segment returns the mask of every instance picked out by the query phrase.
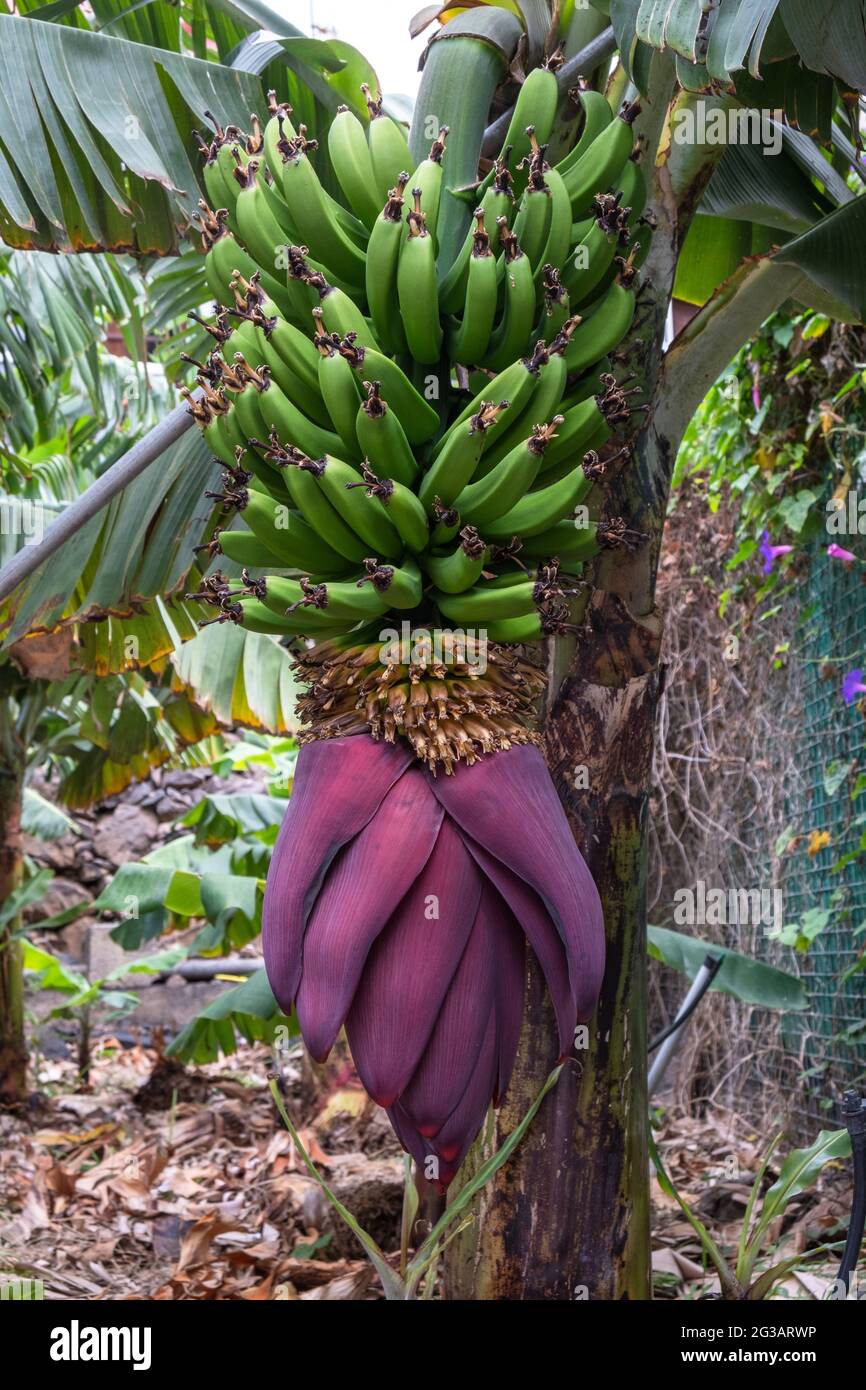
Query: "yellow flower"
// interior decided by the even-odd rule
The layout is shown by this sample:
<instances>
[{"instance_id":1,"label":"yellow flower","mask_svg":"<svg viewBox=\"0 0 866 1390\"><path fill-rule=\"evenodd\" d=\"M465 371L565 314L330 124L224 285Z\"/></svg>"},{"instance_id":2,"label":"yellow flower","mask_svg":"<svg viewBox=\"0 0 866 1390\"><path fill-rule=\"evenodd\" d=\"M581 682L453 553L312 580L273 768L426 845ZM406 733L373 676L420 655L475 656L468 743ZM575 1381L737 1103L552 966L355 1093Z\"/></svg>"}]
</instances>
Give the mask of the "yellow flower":
<instances>
[{"instance_id":1,"label":"yellow flower","mask_svg":"<svg viewBox=\"0 0 866 1390\"><path fill-rule=\"evenodd\" d=\"M808 852L809 856L813 858L817 856L822 850L830 845L831 839L830 835L828 831L822 831L814 830L809 834Z\"/></svg>"}]
</instances>

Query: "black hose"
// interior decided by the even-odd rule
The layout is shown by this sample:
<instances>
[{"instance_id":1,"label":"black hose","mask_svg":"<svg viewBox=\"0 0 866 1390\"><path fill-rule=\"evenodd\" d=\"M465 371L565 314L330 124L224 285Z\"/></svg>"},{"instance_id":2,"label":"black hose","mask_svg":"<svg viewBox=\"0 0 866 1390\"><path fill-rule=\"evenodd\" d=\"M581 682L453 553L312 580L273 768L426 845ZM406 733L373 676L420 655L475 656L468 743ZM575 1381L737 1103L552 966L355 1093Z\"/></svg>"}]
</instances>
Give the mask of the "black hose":
<instances>
[{"instance_id":1,"label":"black hose","mask_svg":"<svg viewBox=\"0 0 866 1390\"><path fill-rule=\"evenodd\" d=\"M852 1143L854 1186L852 1210L847 1240L838 1275L838 1281L847 1293L851 1279L858 1262L866 1224L866 1103L855 1090L844 1093L843 1112Z\"/></svg>"},{"instance_id":2,"label":"black hose","mask_svg":"<svg viewBox=\"0 0 866 1390\"><path fill-rule=\"evenodd\" d=\"M649 1043L648 1052L652 1053L665 1041L685 1024L694 1012L711 986L717 974L724 962L725 957L708 954L703 963L703 967L709 972L700 990L688 1007L678 1014L671 1024Z\"/></svg>"}]
</instances>

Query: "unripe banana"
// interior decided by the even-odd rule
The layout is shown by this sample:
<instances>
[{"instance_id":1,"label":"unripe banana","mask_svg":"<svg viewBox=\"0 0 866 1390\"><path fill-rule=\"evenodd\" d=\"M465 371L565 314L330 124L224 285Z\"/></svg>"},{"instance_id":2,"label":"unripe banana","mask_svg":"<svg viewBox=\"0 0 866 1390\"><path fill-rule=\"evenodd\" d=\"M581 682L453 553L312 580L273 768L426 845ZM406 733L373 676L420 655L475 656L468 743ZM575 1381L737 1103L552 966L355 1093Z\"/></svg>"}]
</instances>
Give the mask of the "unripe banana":
<instances>
[{"instance_id":1,"label":"unripe banana","mask_svg":"<svg viewBox=\"0 0 866 1390\"><path fill-rule=\"evenodd\" d=\"M488 641L510 645L528 643L539 640L545 635L541 614L536 613L520 617L501 620L486 624L485 629Z\"/></svg>"},{"instance_id":2,"label":"unripe banana","mask_svg":"<svg viewBox=\"0 0 866 1390\"><path fill-rule=\"evenodd\" d=\"M487 476L476 482L470 483L457 497L455 503L463 518L486 534L487 525L510 510L531 487L540 468L543 455L562 420L558 415L548 425L537 427L529 439L519 444L506 455Z\"/></svg>"},{"instance_id":3,"label":"unripe banana","mask_svg":"<svg viewBox=\"0 0 866 1390\"><path fill-rule=\"evenodd\" d=\"M271 438L267 456L282 468L287 490L295 506L305 521L325 544L345 558L357 562L364 559L369 548L330 503L312 473L300 466L301 461L309 461L295 449L284 449L275 433Z\"/></svg>"},{"instance_id":4,"label":"unripe banana","mask_svg":"<svg viewBox=\"0 0 866 1390\"><path fill-rule=\"evenodd\" d=\"M320 639L344 629L346 623L333 619L322 619L322 615L311 615L308 611L287 617L276 613L258 598L251 595L240 597L237 601L241 614L240 623L247 630L258 633L279 636L313 636Z\"/></svg>"},{"instance_id":5,"label":"unripe banana","mask_svg":"<svg viewBox=\"0 0 866 1390\"><path fill-rule=\"evenodd\" d=\"M531 338L536 316L536 288L531 263L522 250L516 237L503 231L501 236L505 266L505 307L500 321L493 333L483 365L493 371L501 371L517 359Z\"/></svg>"},{"instance_id":6,"label":"unripe banana","mask_svg":"<svg viewBox=\"0 0 866 1390\"><path fill-rule=\"evenodd\" d=\"M264 271L236 239L226 226L222 209L213 215L216 232L210 237L206 260L206 274L209 286L221 304L231 308L235 301L231 289L233 275L238 272L247 280L260 271L262 287L287 318L294 318L296 313L292 299L286 288L270 272Z\"/></svg>"},{"instance_id":7,"label":"unripe banana","mask_svg":"<svg viewBox=\"0 0 866 1390\"><path fill-rule=\"evenodd\" d=\"M466 295L461 322L452 328L449 339L449 355L453 361L465 365L474 364L482 360L488 349L496 315L498 294L497 275L497 262L490 248L490 238L484 223L483 208L475 211L476 224L467 277Z\"/></svg>"},{"instance_id":8,"label":"unripe banana","mask_svg":"<svg viewBox=\"0 0 866 1390\"><path fill-rule=\"evenodd\" d=\"M411 168L411 157L407 138L400 126L384 113L381 93L374 99L367 84L362 84L361 89L366 98L370 117L368 136L373 171L380 203L388 196L389 189L395 185L401 172Z\"/></svg>"},{"instance_id":9,"label":"unripe banana","mask_svg":"<svg viewBox=\"0 0 866 1390\"><path fill-rule=\"evenodd\" d=\"M478 412L468 420L451 428L446 444L424 476L419 489L419 497L426 510L432 510L436 497L444 507L451 507L474 475L483 451L485 434L491 429L509 403L503 401L498 407L491 402L481 402Z\"/></svg>"},{"instance_id":10,"label":"unripe banana","mask_svg":"<svg viewBox=\"0 0 866 1390\"><path fill-rule=\"evenodd\" d=\"M536 611L536 584L534 580L527 580L522 583L503 587L488 587L482 582L471 590L454 595L435 590L429 596L445 617L460 624L484 625L509 618L529 616Z\"/></svg>"},{"instance_id":11,"label":"unripe banana","mask_svg":"<svg viewBox=\"0 0 866 1390\"><path fill-rule=\"evenodd\" d=\"M551 139L559 100L559 93L556 71L561 62L552 60L549 65L531 70L520 89L503 147L513 147L513 159L517 164L530 152L530 139L527 128L531 127L539 142L544 145Z\"/></svg>"},{"instance_id":12,"label":"unripe banana","mask_svg":"<svg viewBox=\"0 0 866 1390\"><path fill-rule=\"evenodd\" d=\"M485 435L484 445L489 448L520 415L529 402L539 383L541 368L549 356L546 345L539 344L532 355L513 362L490 381L486 381L481 389L450 425L433 449L432 458L434 463L449 445L454 433L477 414L485 404L498 398L503 401L503 407Z\"/></svg>"},{"instance_id":13,"label":"unripe banana","mask_svg":"<svg viewBox=\"0 0 866 1390\"><path fill-rule=\"evenodd\" d=\"M440 499L434 498L431 510L432 514L430 544L433 551L449 545L455 540L461 528L461 522L459 514L456 509L444 507Z\"/></svg>"},{"instance_id":14,"label":"unripe banana","mask_svg":"<svg viewBox=\"0 0 866 1390\"><path fill-rule=\"evenodd\" d=\"M426 214L422 211L420 190L414 189L415 208L408 216L408 234L402 241L397 273L398 297L403 328L412 358L423 364L438 363L442 346L443 332L439 316L438 291L434 242L426 224Z\"/></svg>"},{"instance_id":15,"label":"unripe banana","mask_svg":"<svg viewBox=\"0 0 866 1390\"><path fill-rule=\"evenodd\" d=\"M282 187L283 150L288 151L292 143L297 137L297 132L290 119L292 108L288 102L277 103L275 92L271 89L268 93L269 119L263 132L263 155L277 187Z\"/></svg>"},{"instance_id":16,"label":"unripe banana","mask_svg":"<svg viewBox=\"0 0 866 1390\"><path fill-rule=\"evenodd\" d=\"M289 246L287 250L289 280L299 282L307 286L318 299L318 304L322 311L323 322L328 331L343 337L354 335L353 341L375 349L379 346L368 322L355 302L343 289L331 283L323 273L314 271L303 247Z\"/></svg>"},{"instance_id":17,"label":"unripe banana","mask_svg":"<svg viewBox=\"0 0 866 1390\"><path fill-rule=\"evenodd\" d=\"M381 507L353 485L364 482L358 471L343 460L331 454L317 459L299 459L298 469L310 472L330 504L367 547L386 559L399 558L404 552L403 542Z\"/></svg>"},{"instance_id":18,"label":"unripe banana","mask_svg":"<svg viewBox=\"0 0 866 1390\"><path fill-rule=\"evenodd\" d=\"M397 275L404 224L403 217L404 201L403 194L409 177L402 172L397 183L391 190L384 209L378 216L371 232L366 261L366 289L371 318L377 339L389 353L395 354L406 351L406 339L399 313Z\"/></svg>"},{"instance_id":19,"label":"unripe banana","mask_svg":"<svg viewBox=\"0 0 866 1390\"><path fill-rule=\"evenodd\" d=\"M580 84L569 93L572 98L578 95L583 113L583 121L579 138L576 144L557 164L558 171L564 175L575 166L599 136L613 121L614 113L606 97L602 93Z\"/></svg>"},{"instance_id":20,"label":"unripe banana","mask_svg":"<svg viewBox=\"0 0 866 1390\"><path fill-rule=\"evenodd\" d=\"M537 384L528 405L505 430L500 430L494 443L484 449L483 457L475 474L476 479L483 478L516 447L528 438L536 421L550 419L556 414L565 414L559 408L567 380L567 370L563 356L569 337L565 334L556 339L539 369Z\"/></svg>"},{"instance_id":21,"label":"unripe banana","mask_svg":"<svg viewBox=\"0 0 866 1390\"><path fill-rule=\"evenodd\" d=\"M219 551L229 559L247 568L270 570L281 568L295 568L291 566L249 530L222 530L217 537Z\"/></svg>"},{"instance_id":22,"label":"unripe banana","mask_svg":"<svg viewBox=\"0 0 866 1390\"><path fill-rule=\"evenodd\" d=\"M548 167L545 161L545 150L539 146L533 132L532 139L532 155L527 161L529 170L527 187L522 196L514 223L513 232L529 259L534 276L547 258L546 249L551 226L553 200L546 178ZM569 237L571 223L569 202Z\"/></svg>"},{"instance_id":23,"label":"unripe banana","mask_svg":"<svg viewBox=\"0 0 866 1390\"><path fill-rule=\"evenodd\" d=\"M279 564L309 573L339 573L345 569L346 557L334 549L295 511L285 502L281 503L250 487L241 510L243 518L255 537L277 556Z\"/></svg>"},{"instance_id":24,"label":"unripe banana","mask_svg":"<svg viewBox=\"0 0 866 1390\"><path fill-rule=\"evenodd\" d=\"M316 142L307 140L304 126L300 128L297 138L292 142L282 168L282 184L284 197L305 241L315 247L318 259L335 274L352 285L364 285L365 255L343 231L331 209L315 169L309 159L306 151L316 149Z\"/></svg>"},{"instance_id":25,"label":"unripe banana","mask_svg":"<svg viewBox=\"0 0 866 1390\"><path fill-rule=\"evenodd\" d=\"M584 320L574 334L566 352L566 363L571 374L582 372L620 345L630 329L635 313L636 305L634 293L619 278L609 289L602 303L589 319Z\"/></svg>"},{"instance_id":26,"label":"unripe banana","mask_svg":"<svg viewBox=\"0 0 866 1390\"><path fill-rule=\"evenodd\" d=\"M398 418L411 445L416 446L424 443L433 437L440 425L439 413L421 395L397 363L377 350L352 342L344 345L341 349L361 382L365 380L379 382L385 399Z\"/></svg>"},{"instance_id":27,"label":"unripe banana","mask_svg":"<svg viewBox=\"0 0 866 1390\"><path fill-rule=\"evenodd\" d=\"M593 558L600 550L595 527L579 528L571 521L562 521L552 528L535 536L526 538L521 547L520 557L530 559L544 559L556 557L565 565L583 563Z\"/></svg>"},{"instance_id":28,"label":"unripe banana","mask_svg":"<svg viewBox=\"0 0 866 1390\"><path fill-rule=\"evenodd\" d=\"M286 243L286 234L274 217L263 196L259 181L260 161L252 159L245 165L239 165L234 172L240 189L235 210L235 220L240 238L263 272L273 277Z\"/></svg>"},{"instance_id":29,"label":"unripe banana","mask_svg":"<svg viewBox=\"0 0 866 1390\"><path fill-rule=\"evenodd\" d=\"M375 469L389 478L409 487L414 483L418 468L412 449L396 413L390 409L381 394L381 383L364 381L363 385L368 395L358 408L354 425L357 443L361 455L369 460ZM346 368L355 379L347 362Z\"/></svg>"},{"instance_id":30,"label":"unripe banana","mask_svg":"<svg viewBox=\"0 0 866 1390\"><path fill-rule=\"evenodd\" d=\"M490 238L490 250L495 255L499 249L499 238L503 217L507 226L515 203L512 190L513 178L507 166L507 160L501 159L496 164L492 183L485 193L480 205L480 211ZM468 234L453 264L443 278L439 292L440 309L444 312L458 313L464 303L469 266L474 244L474 228Z\"/></svg>"},{"instance_id":31,"label":"unripe banana","mask_svg":"<svg viewBox=\"0 0 866 1390\"><path fill-rule=\"evenodd\" d=\"M447 594L460 594L473 587L481 577L489 551L484 542L473 527L467 526L460 532L459 543L455 550L442 554L429 552L423 556L422 561L424 568L437 589Z\"/></svg>"},{"instance_id":32,"label":"unripe banana","mask_svg":"<svg viewBox=\"0 0 866 1390\"><path fill-rule=\"evenodd\" d=\"M322 396L330 416L349 458L355 460L363 455L357 437L356 422L361 396L356 378L349 363L340 351L340 340L337 336L325 333L321 320L321 310L316 310L317 319L316 342L319 353L318 380Z\"/></svg>"},{"instance_id":33,"label":"unripe banana","mask_svg":"<svg viewBox=\"0 0 866 1390\"><path fill-rule=\"evenodd\" d=\"M259 407L269 431L274 430L282 444L292 446L308 455L318 456L341 448L341 438L335 433L315 424L290 400L275 382L270 381L259 397Z\"/></svg>"},{"instance_id":34,"label":"unripe banana","mask_svg":"<svg viewBox=\"0 0 866 1390\"><path fill-rule=\"evenodd\" d=\"M293 612L299 622L302 614L308 619L317 621L332 619L358 621L375 617L387 611L389 605L386 598L374 587L356 582L313 583L306 579L295 580L270 575L266 580L264 602L273 611L291 616Z\"/></svg>"},{"instance_id":35,"label":"unripe banana","mask_svg":"<svg viewBox=\"0 0 866 1390\"><path fill-rule=\"evenodd\" d=\"M592 485L582 467L578 467L564 478L528 494L519 501L510 510L493 522L485 525L485 539L489 541L506 542L515 536L523 537L535 535L547 530L557 522L568 516L588 495Z\"/></svg>"},{"instance_id":36,"label":"unripe banana","mask_svg":"<svg viewBox=\"0 0 866 1390\"><path fill-rule=\"evenodd\" d=\"M409 186L420 191L421 204L425 213L427 226L433 238L434 246L438 252L437 228L443 181L443 162L449 130L448 126L442 126L437 139L433 142L429 155L415 170Z\"/></svg>"},{"instance_id":37,"label":"unripe banana","mask_svg":"<svg viewBox=\"0 0 866 1390\"><path fill-rule=\"evenodd\" d=\"M369 229L373 227L379 215L381 205L377 195L373 165L364 125L348 106L342 105L337 110L328 132L329 153L336 175L346 199L356 214Z\"/></svg>"},{"instance_id":38,"label":"unripe banana","mask_svg":"<svg viewBox=\"0 0 866 1390\"><path fill-rule=\"evenodd\" d=\"M430 530L425 509L416 494L408 487L392 479L380 479L366 461L361 467L362 482L352 484L353 488L364 486L368 497L375 500L384 510L390 522L407 548L417 554L425 550L430 540Z\"/></svg>"},{"instance_id":39,"label":"unripe banana","mask_svg":"<svg viewBox=\"0 0 866 1390\"><path fill-rule=\"evenodd\" d=\"M638 103L624 104L621 111L572 167L563 172L560 165L575 217L582 217L590 208L594 195L608 191L615 184L634 148L633 124L640 110Z\"/></svg>"}]
</instances>

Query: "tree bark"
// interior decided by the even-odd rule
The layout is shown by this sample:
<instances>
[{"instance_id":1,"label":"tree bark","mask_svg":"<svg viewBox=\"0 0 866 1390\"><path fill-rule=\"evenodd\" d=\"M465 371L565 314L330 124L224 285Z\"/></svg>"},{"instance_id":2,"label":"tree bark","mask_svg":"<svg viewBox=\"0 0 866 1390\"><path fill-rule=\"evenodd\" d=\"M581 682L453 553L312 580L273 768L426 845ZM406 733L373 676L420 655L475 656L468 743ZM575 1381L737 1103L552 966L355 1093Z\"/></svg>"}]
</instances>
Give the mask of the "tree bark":
<instances>
[{"instance_id":1,"label":"tree bark","mask_svg":"<svg viewBox=\"0 0 866 1390\"><path fill-rule=\"evenodd\" d=\"M27 1080L27 1054L24 1034L22 953L20 943L13 936L19 922L17 916L0 927L0 1104L15 1104L25 1099ZM23 759L17 766L4 759L0 767L0 902L5 903L9 896L20 884L22 864L22 839L21 820Z\"/></svg>"}]
</instances>

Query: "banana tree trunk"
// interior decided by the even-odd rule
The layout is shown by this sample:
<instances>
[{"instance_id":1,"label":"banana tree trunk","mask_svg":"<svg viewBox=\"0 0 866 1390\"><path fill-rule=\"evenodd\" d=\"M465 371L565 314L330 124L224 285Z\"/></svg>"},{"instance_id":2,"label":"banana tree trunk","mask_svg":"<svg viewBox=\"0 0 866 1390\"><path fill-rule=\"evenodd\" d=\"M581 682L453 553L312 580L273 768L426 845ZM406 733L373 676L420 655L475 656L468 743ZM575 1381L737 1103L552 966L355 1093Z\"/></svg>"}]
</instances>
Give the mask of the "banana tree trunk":
<instances>
[{"instance_id":1,"label":"banana tree trunk","mask_svg":"<svg viewBox=\"0 0 866 1390\"><path fill-rule=\"evenodd\" d=\"M24 1034L22 954L20 944L13 936L19 919L13 918L0 927L0 1105L18 1103L26 1096L27 1058ZM21 818L22 796L21 767L5 758L0 763L0 903L4 903L20 883L22 864L22 839Z\"/></svg>"}]
</instances>

